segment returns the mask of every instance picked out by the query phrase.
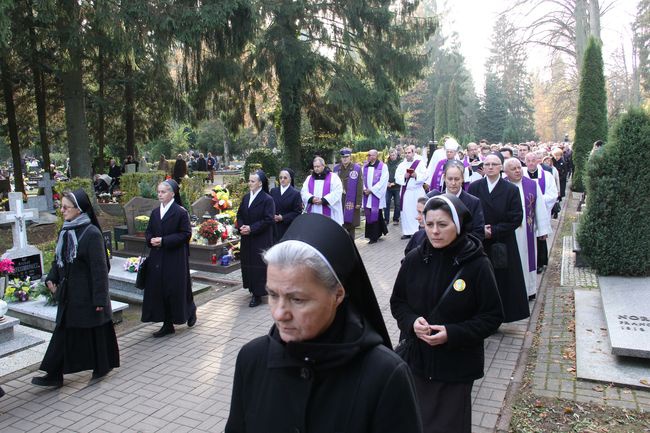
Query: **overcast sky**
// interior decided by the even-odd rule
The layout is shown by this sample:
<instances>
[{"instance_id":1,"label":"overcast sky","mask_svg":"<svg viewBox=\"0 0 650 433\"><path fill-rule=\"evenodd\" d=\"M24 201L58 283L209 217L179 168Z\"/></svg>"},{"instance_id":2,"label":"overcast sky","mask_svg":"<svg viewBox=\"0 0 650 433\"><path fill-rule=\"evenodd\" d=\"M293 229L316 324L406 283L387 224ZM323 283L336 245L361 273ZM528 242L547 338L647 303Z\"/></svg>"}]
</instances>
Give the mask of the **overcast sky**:
<instances>
[{"instance_id":1,"label":"overcast sky","mask_svg":"<svg viewBox=\"0 0 650 433\"><path fill-rule=\"evenodd\" d=\"M465 57L467 66L471 71L478 93L483 93L484 74L483 69L489 53L492 30L498 15L510 2L510 0L447 0L447 4L444 8L449 9L449 17L442 20L443 33L448 34L447 29L452 29L458 32L462 52ZM601 5L614 2L614 6L601 19L601 36L603 40L603 50L606 67L613 51L617 49L624 43L627 55L631 57L631 41L632 37L631 24L635 17L638 0L600 0ZM550 54L547 49L530 47L529 52L529 72L543 71L549 63Z\"/></svg>"}]
</instances>

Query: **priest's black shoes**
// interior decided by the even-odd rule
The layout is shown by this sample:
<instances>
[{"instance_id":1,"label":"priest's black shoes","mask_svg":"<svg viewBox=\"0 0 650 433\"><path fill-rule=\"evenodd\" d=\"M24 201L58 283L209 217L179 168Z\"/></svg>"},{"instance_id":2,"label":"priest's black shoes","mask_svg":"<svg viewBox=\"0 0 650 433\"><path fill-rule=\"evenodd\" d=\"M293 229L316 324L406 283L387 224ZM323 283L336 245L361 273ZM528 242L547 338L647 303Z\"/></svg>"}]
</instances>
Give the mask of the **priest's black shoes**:
<instances>
[{"instance_id":1,"label":"priest's black shoes","mask_svg":"<svg viewBox=\"0 0 650 433\"><path fill-rule=\"evenodd\" d=\"M33 377L31 383L34 385L45 387L61 387L63 384L63 376L58 376L47 374L48 375Z\"/></svg>"},{"instance_id":2,"label":"priest's black shoes","mask_svg":"<svg viewBox=\"0 0 650 433\"><path fill-rule=\"evenodd\" d=\"M249 307L253 308L258 306L262 304L261 296L257 296L253 295L251 300L249 304Z\"/></svg>"},{"instance_id":3,"label":"priest's black shoes","mask_svg":"<svg viewBox=\"0 0 650 433\"><path fill-rule=\"evenodd\" d=\"M188 327L192 327L196 324L197 320L196 310L190 317L187 322L187 325Z\"/></svg>"},{"instance_id":4,"label":"priest's black shoes","mask_svg":"<svg viewBox=\"0 0 650 433\"><path fill-rule=\"evenodd\" d=\"M93 371L92 375L91 380L98 380L106 376L112 369L110 369L108 370L103 372Z\"/></svg>"},{"instance_id":5,"label":"priest's black shoes","mask_svg":"<svg viewBox=\"0 0 650 433\"><path fill-rule=\"evenodd\" d=\"M153 333L153 338L158 338L163 337L170 334L174 334L175 332L173 325L169 324L164 324L160 330L158 331Z\"/></svg>"},{"instance_id":6,"label":"priest's black shoes","mask_svg":"<svg viewBox=\"0 0 650 433\"><path fill-rule=\"evenodd\" d=\"M413 236L409 235L402 235L400 238L402 240L409 239Z\"/></svg>"}]
</instances>

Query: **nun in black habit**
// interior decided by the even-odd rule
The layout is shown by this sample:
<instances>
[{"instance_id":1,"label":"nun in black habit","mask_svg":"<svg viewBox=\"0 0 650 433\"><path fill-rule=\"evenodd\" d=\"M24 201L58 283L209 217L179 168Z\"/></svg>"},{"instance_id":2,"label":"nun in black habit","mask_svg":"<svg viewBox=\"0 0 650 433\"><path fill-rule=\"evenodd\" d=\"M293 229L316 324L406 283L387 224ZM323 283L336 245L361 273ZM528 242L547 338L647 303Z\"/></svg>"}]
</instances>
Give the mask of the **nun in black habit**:
<instances>
[{"instance_id":1,"label":"nun in black habit","mask_svg":"<svg viewBox=\"0 0 650 433\"><path fill-rule=\"evenodd\" d=\"M294 171L288 168L283 168L279 174L279 179L280 185L270 190L270 194L273 199L275 206L275 213L274 217L275 225L274 242L278 242L282 237L294 219L302 213L303 207L301 195L300 191L295 188L294 183Z\"/></svg>"},{"instance_id":2,"label":"nun in black habit","mask_svg":"<svg viewBox=\"0 0 650 433\"><path fill-rule=\"evenodd\" d=\"M406 256L399 271L390 300L391 311L401 332L399 351L413 372L425 433L471 433L471 392L474 380L484 377L484 339L496 331L503 320L503 312L492 268L479 240L471 233L472 215L459 198L451 194L442 194L429 199L424 209L426 239Z\"/></svg>"},{"instance_id":3,"label":"nun in black habit","mask_svg":"<svg viewBox=\"0 0 650 433\"><path fill-rule=\"evenodd\" d=\"M56 326L40 367L48 375L32 378L32 383L41 386L63 386L63 374L93 369L92 379L97 379L106 375L110 370L119 366L119 350L112 320L111 302L108 291L108 273L110 266L108 255L101 229L88 196L81 188L63 196L61 210L65 221L58 237L54 262L46 278L46 285L55 295L57 302Z\"/></svg>"},{"instance_id":4,"label":"nun in black habit","mask_svg":"<svg viewBox=\"0 0 650 433\"><path fill-rule=\"evenodd\" d=\"M261 304L261 297L266 294L266 265L262 258L262 252L271 247L274 242L274 228L275 204L268 192L268 181L263 171L259 170L249 175L248 187L250 191L242 199L237 214L237 226L241 236L240 253L243 286L251 292L252 297L248 307L255 307Z\"/></svg>"},{"instance_id":5,"label":"nun in black habit","mask_svg":"<svg viewBox=\"0 0 650 433\"><path fill-rule=\"evenodd\" d=\"M147 266L141 321L146 322L163 322L163 327L152 335L156 338L175 333L174 325L187 323L188 327L194 326L197 319L189 271L189 243L191 236L191 228L189 216L180 199L179 186L174 180L169 179L160 183L157 189L160 206L152 211L145 235L147 244L150 248Z\"/></svg>"},{"instance_id":6,"label":"nun in black habit","mask_svg":"<svg viewBox=\"0 0 650 433\"><path fill-rule=\"evenodd\" d=\"M345 229L331 219L319 214L305 214L296 218L281 241L265 253L264 258L268 265L267 282L270 312L274 323L267 335L254 339L242 348L237 357L230 413L225 429L225 433L281 433L297 431L316 433L346 432L365 433L413 433L422 431L412 376L407 366L391 349L391 343L371 284L356 247Z\"/></svg>"}]
</instances>

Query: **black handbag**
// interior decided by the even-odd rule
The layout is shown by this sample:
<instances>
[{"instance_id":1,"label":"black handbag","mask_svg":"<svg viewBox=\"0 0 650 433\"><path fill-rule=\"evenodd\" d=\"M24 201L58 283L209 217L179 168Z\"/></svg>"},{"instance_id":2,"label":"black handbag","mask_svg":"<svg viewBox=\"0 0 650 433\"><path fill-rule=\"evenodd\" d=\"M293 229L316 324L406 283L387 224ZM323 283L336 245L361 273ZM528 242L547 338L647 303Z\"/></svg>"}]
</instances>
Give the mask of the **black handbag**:
<instances>
[{"instance_id":1,"label":"black handbag","mask_svg":"<svg viewBox=\"0 0 650 433\"><path fill-rule=\"evenodd\" d=\"M508 266L508 249L505 243L498 242L491 245L489 251L488 255L494 269L506 269Z\"/></svg>"},{"instance_id":2,"label":"black handbag","mask_svg":"<svg viewBox=\"0 0 650 433\"><path fill-rule=\"evenodd\" d=\"M135 283L135 286L137 289L144 290L146 285L146 278L148 266L148 257L143 255L147 247L146 242L143 250L143 254L141 256Z\"/></svg>"},{"instance_id":3,"label":"black handbag","mask_svg":"<svg viewBox=\"0 0 650 433\"><path fill-rule=\"evenodd\" d=\"M412 353L417 348L416 342L418 338L414 335L410 335L406 338L401 340L393 351L404 360L408 365L413 356ZM455 282L458 278L463 270L462 266L452 279L450 283L443 293L429 317L430 318L434 317L439 307L444 299L451 291Z\"/></svg>"}]
</instances>

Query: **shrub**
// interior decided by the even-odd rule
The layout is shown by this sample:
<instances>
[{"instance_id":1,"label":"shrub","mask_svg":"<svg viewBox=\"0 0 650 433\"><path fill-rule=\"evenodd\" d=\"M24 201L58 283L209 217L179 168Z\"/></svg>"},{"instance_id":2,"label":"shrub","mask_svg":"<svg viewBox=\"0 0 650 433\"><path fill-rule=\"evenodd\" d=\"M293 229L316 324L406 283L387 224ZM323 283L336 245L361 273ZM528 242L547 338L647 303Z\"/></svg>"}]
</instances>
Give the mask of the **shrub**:
<instances>
[{"instance_id":1,"label":"shrub","mask_svg":"<svg viewBox=\"0 0 650 433\"><path fill-rule=\"evenodd\" d=\"M244 170L244 178L247 179L250 173L254 171L253 164L257 164L261 165L261 169L266 173L268 177L277 175L282 165L279 156L273 153L270 149L264 148L259 148L252 151L246 159Z\"/></svg>"},{"instance_id":2,"label":"shrub","mask_svg":"<svg viewBox=\"0 0 650 433\"><path fill-rule=\"evenodd\" d=\"M204 176L195 176L193 177L189 177L183 178L180 187L180 194L183 205L186 209L191 210L191 204L193 203L205 194L204 189Z\"/></svg>"},{"instance_id":3,"label":"shrub","mask_svg":"<svg viewBox=\"0 0 650 433\"><path fill-rule=\"evenodd\" d=\"M134 197L139 196L149 198L157 198L157 193L152 196L152 191L155 192L158 184L165 179L165 173L161 171L152 171L145 173L139 173L141 172L123 174L120 178L120 189L122 193L121 203L125 204ZM144 192L142 189L144 186Z\"/></svg>"},{"instance_id":4,"label":"shrub","mask_svg":"<svg viewBox=\"0 0 650 433\"><path fill-rule=\"evenodd\" d=\"M578 240L590 265L601 275L650 275L650 220L647 216L650 212L650 195L639 187L650 184L650 172L639 167L639 155L644 155L646 150L650 145L650 115L639 110L632 110L619 120L603 150L593 155L587 165L587 208L583 216L578 234Z\"/></svg>"},{"instance_id":5,"label":"shrub","mask_svg":"<svg viewBox=\"0 0 650 433\"><path fill-rule=\"evenodd\" d=\"M595 141L606 139L608 127L607 122L607 100L601 48L600 44L595 38L591 37L585 52L580 85L578 107L576 122L575 137L573 148L573 158L575 169L572 180L572 190L577 191L584 191L583 178L589 153Z\"/></svg>"}]
</instances>

